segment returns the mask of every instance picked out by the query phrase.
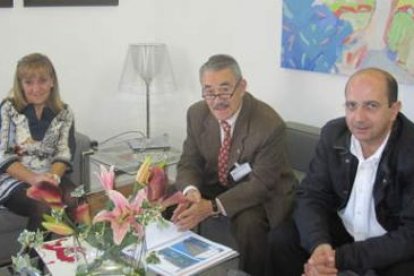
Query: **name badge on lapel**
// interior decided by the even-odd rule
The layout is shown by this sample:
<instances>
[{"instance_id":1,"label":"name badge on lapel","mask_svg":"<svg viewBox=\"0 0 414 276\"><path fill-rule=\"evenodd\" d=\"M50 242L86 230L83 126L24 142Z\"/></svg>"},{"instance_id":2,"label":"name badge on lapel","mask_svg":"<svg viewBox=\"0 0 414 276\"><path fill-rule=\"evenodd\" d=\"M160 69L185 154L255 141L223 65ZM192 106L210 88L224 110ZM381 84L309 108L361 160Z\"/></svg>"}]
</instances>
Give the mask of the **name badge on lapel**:
<instances>
[{"instance_id":1,"label":"name badge on lapel","mask_svg":"<svg viewBox=\"0 0 414 276\"><path fill-rule=\"evenodd\" d=\"M237 182L243 178L247 175L252 171L251 166L247 162L241 165L236 162L235 165L234 169L231 170L230 173L231 176L235 183L236 182Z\"/></svg>"}]
</instances>

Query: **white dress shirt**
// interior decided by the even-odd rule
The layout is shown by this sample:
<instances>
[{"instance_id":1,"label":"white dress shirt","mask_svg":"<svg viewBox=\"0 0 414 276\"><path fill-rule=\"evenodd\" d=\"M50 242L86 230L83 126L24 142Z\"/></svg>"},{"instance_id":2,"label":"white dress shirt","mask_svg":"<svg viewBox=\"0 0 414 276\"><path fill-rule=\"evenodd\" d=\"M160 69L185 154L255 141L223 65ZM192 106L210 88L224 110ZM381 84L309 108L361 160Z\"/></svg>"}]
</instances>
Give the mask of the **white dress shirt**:
<instances>
[{"instance_id":1,"label":"white dress shirt","mask_svg":"<svg viewBox=\"0 0 414 276\"><path fill-rule=\"evenodd\" d=\"M380 225L377 219L374 203L373 192L373 188L379 163L383 151L388 140L389 134L388 135L376 152L366 159L363 156L360 143L352 134L350 149L351 153L357 157L359 162L353 186L349 200L345 208L339 211L338 214L342 220L347 231L353 237L355 241L361 241L373 237L380 236L386 233L385 229Z\"/></svg>"}]
</instances>

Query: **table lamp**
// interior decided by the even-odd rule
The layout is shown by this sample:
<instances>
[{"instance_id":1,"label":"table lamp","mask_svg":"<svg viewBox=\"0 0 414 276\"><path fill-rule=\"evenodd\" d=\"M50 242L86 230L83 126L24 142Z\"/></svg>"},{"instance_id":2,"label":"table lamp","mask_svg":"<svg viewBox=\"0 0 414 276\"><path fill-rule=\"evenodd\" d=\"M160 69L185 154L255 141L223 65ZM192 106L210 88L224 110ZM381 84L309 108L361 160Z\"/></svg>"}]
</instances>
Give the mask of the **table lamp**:
<instances>
[{"instance_id":1,"label":"table lamp","mask_svg":"<svg viewBox=\"0 0 414 276\"><path fill-rule=\"evenodd\" d=\"M150 126L150 102L151 94L172 92L175 88L175 84L171 65L166 45L162 43L141 43L139 44L130 44L128 50L119 86L120 90L125 92L141 94L145 94L146 98L146 138L149 139L151 135Z\"/></svg>"}]
</instances>

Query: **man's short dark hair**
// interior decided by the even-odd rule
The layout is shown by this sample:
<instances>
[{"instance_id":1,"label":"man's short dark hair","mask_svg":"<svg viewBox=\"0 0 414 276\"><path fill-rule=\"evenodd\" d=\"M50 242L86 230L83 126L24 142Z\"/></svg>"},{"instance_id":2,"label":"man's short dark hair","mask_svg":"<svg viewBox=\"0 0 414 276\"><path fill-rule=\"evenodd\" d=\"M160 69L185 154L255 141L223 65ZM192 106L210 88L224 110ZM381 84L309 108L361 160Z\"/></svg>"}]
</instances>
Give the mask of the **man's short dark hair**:
<instances>
[{"instance_id":1,"label":"man's short dark hair","mask_svg":"<svg viewBox=\"0 0 414 276\"><path fill-rule=\"evenodd\" d=\"M345 88L345 92L347 91L348 85L353 78L354 77L367 72L376 72L382 74L384 77L386 82L387 88L388 97L389 105L390 106L398 100L398 84L396 80L393 75L392 75L388 72L379 68L376 68L372 67L370 68L366 68L358 71L353 74L349 79L347 83Z\"/></svg>"}]
</instances>

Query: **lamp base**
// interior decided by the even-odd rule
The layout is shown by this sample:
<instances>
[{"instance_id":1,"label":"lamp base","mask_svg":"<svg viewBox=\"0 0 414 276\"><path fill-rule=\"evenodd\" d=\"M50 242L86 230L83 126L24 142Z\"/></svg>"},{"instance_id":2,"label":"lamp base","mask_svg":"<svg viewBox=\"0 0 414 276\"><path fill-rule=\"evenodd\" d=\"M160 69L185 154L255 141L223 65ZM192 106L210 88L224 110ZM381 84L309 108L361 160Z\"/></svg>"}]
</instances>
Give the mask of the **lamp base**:
<instances>
[{"instance_id":1,"label":"lamp base","mask_svg":"<svg viewBox=\"0 0 414 276\"><path fill-rule=\"evenodd\" d=\"M148 149L169 149L170 147L168 134L164 134L156 137L148 137L136 138L132 139L127 142L131 149L136 150L140 150L140 151Z\"/></svg>"}]
</instances>

